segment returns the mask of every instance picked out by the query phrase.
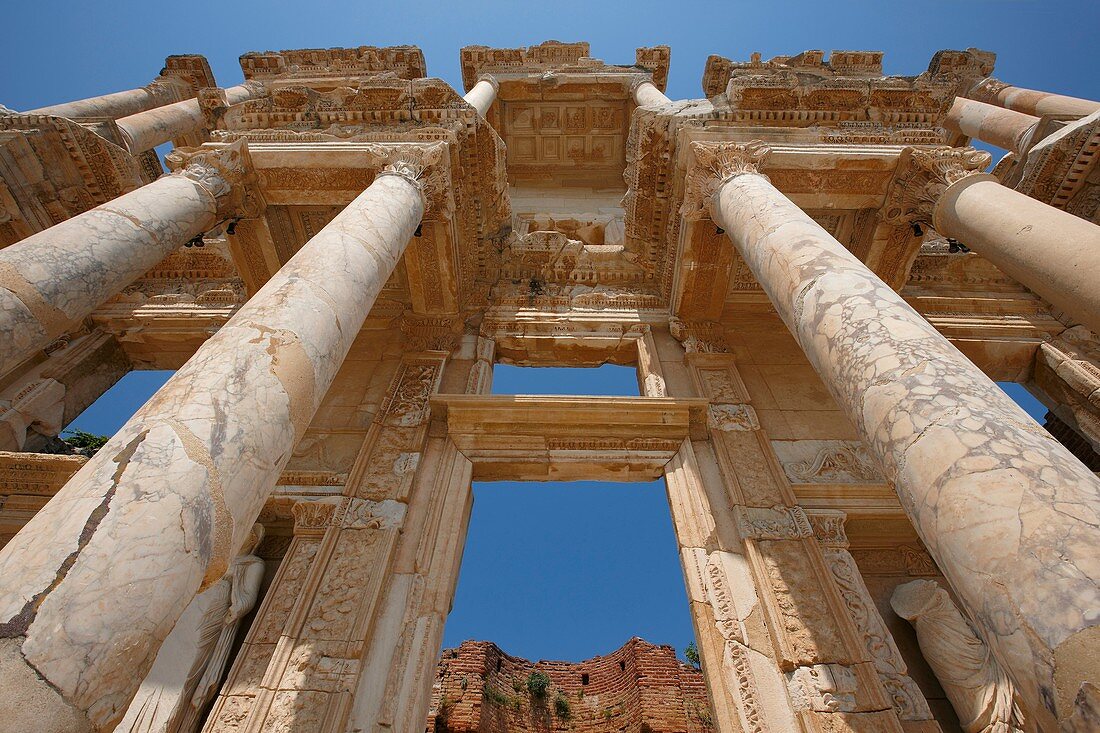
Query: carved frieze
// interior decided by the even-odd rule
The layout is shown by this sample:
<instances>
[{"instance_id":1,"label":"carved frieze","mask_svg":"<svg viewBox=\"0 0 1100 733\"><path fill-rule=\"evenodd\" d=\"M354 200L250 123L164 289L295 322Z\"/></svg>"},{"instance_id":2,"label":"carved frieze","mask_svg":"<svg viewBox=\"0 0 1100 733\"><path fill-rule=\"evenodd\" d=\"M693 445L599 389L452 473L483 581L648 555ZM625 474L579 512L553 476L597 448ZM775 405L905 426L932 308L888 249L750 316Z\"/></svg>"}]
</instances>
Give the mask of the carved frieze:
<instances>
[{"instance_id":1,"label":"carved frieze","mask_svg":"<svg viewBox=\"0 0 1100 733\"><path fill-rule=\"evenodd\" d=\"M240 58L240 63L245 79L271 80L300 79L320 80L327 79L369 78L384 74L392 74L404 79L422 78L426 73L423 52L416 46L396 46L386 47L360 46L353 48L306 49L245 53Z\"/></svg>"},{"instance_id":2,"label":"carved frieze","mask_svg":"<svg viewBox=\"0 0 1100 733\"><path fill-rule=\"evenodd\" d=\"M1026 158L1013 174L1005 181L1021 193L1100 225L1100 185L1095 172L1100 169L1100 114L1093 114L1073 122L1043 139L1028 151Z\"/></svg>"},{"instance_id":3,"label":"carved frieze","mask_svg":"<svg viewBox=\"0 0 1100 733\"><path fill-rule=\"evenodd\" d=\"M769 508L744 506L736 506L734 509L740 534L743 539L764 540L773 540L796 539L813 536L813 529L805 512L801 507L777 505Z\"/></svg>"},{"instance_id":4,"label":"carved frieze","mask_svg":"<svg viewBox=\"0 0 1100 733\"><path fill-rule=\"evenodd\" d=\"M797 441L772 441L771 443L789 481L793 484L826 484L879 483L883 481L865 445L859 441L821 440L801 440Z\"/></svg>"},{"instance_id":5,"label":"carved frieze","mask_svg":"<svg viewBox=\"0 0 1100 733\"><path fill-rule=\"evenodd\" d=\"M441 369L438 363L404 363L401 368L391 391L379 412L379 416L383 424L391 426L413 427L422 424L429 416L429 399L436 388Z\"/></svg>"}]
</instances>

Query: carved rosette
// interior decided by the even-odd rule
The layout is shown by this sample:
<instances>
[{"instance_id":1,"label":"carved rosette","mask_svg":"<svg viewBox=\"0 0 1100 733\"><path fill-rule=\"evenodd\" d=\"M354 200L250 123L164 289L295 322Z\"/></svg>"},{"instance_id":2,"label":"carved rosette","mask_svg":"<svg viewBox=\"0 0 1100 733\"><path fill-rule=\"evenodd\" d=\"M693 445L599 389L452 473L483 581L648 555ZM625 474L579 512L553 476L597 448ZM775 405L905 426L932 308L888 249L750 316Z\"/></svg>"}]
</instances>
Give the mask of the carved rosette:
<instances>
[{"instance_id":1,"label":"carved rosette","mask_svg":"<svg viewBox=\"0 0 1100 733\"><path fill-rule=\"evenodd\" d=\"M742 143L734 142L693 142L690 147L692 159L686 175L684 200L679 212L687 219L713 218L712 207L713 198L724 183L739 175L750 174L762 175L759 168L771 153L771 148L762 141L755 140Z\"/></svg>"},{"instance_id":2,"label":"carved rosette","mask_svg":"<svg viewBox=\"0 0 1100 733\"><path fill-rule=\"evenodd\" d=\"M219 215L225 219L257 216L262 213L265 203L257 188L251 184L255 181L255 171L245 140L238 141L217 147L179 148L172 151L164 158L173 175L179 175L191 179L217 200Z\"/></svg>"},{"instance_id":3,"label":"carved rosette","mask_svg":"<svg viewBox=\"0 0 1100 733\"><path fill-rule=\"evenodd\" d=\"M371 146L373 154L378 158L380 166L378 176L395 175L406 179L418 188L423 196L425 207L424 220L450 219L454 208L454 201L450 183L448 149L444 141L425 144L380 144Z\"/></svg>"},{"instance_id":4,"label":"carved rosette","mask_svg":"<svg viewBox=\"0 0 1100 733\"><path fill-rule=\"evenodd\" d=\"M906 225L916 222L931 224L935 205L949 186L971 175L983 174L991 162L990 153L969 147L960 148L938 147L934 148L906 148L902 155L883 209L885 222L897 225Z\"/></svg>"}]
</instances>

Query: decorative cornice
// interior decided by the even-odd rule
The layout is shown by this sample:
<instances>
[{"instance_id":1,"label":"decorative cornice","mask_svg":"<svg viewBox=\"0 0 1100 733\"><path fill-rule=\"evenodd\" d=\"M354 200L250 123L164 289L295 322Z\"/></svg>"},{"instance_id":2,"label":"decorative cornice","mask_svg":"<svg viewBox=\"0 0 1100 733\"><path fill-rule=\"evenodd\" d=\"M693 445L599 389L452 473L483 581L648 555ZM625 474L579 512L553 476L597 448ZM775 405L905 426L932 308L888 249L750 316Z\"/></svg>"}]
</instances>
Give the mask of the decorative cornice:
<instances>
[{"instance_id":1,"label":"decorative cornice","mask_svg":"<svg viewBox=\"0 0 1100 733\"><path fill-rule=\"evenodd\" d=\"M990 153L969 147L961 148L940 147L936 148L906 148L899 161L896 174L887 195L883 211L883 221L898 225L920 222L928 224L932 222L934 207L949 186L969 176L984 173L991 161Z\"/></svg>"},{"instance_id":2,"label":"decorative cornice","mask_svg":"<svg viewBox=\"0 0 1100 733\"><path fill-rule=\"evenodd\" d=\"M679 211L687 219L713 218L711 207L714 195L718 192L724 183L739 175L750 174L761 175L760 167L772 151L764 141L754 140L742 143L734 142L718 142L714 143L694 142L690 145L692 160L686 173L684 201Z\"/></svg>"},{"instance_id":3,"label":"decorative cornice","mask_svg":"<svg viewBox=\"0 0 1100 733\"><path fill-rule=\"evenodd\" d=\"M372 152L377 155L381 166L377 176L392 175L402 177L417 187L423 196L425 208L424 219L449 219L453 213L454 202L447 165L447 145L442 142L425 144L395 145L371 145Z\"/></svg>"},{"instance_id":4,"label":"decorative cornice","mask_svg":"<svg viewBox=\"0 0 1100 733\"><path fill-rule=\"evenodd\" d=\"M178 148L166 155L165 160L173 174L191 179L217 200L219 215L226 219L257 216L263 211L264 202L256 187L251 185L256 175L245 140L238 141L218 147Z\"/></svg>"}]
</instances>

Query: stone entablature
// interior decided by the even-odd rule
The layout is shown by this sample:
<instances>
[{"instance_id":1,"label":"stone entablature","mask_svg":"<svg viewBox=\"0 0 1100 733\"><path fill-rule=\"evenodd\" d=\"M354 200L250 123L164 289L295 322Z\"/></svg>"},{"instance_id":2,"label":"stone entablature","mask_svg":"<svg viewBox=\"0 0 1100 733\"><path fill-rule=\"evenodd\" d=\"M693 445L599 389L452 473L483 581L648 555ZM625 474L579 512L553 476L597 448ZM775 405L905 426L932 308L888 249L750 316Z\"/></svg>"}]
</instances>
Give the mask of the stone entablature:
<instances>
[{"instance_id":1,"label":"stone entablature","mask_svg":"<svg viewBox=\"0 0 1100 733\"><path fill-rule=\"evenodd\" d=\"M841 122L867 121L890 125L936 127L954 98L956 82L929 74L914 77L882 76L882 51L833 51L826 62L824 52L814 50L791 56L780 56L764 62L756 53L750 62L734 62L720 56L709 56L703 78L703 92L719 106L728 107L734 120L781 127L823 126L831 127Z\"/></svg>"},{"instance_id":2,"label":"stone entablature","mask_svg":"<svg viewBox=\"0 0 1100 733\"><path fill-rule=\"evenodd\" d=\"M387 47L361 46L354 48L305 49L245 53L240 58L240 65L246 80L264 81L278 87L289 82L322 88L335 82L345 83L389 74L404 79L415 79L427 76L423 52L417 46L399 46Z\"/></svg>"},{"instance_id":3,"label":"stone entablature","mask_svg":"<svg viewBox=\"0 0 1100 733\"><path fill-rule=\"evenodd\" d=\"M468 46L461 49L460 59L464 89L470 90L483 75L491 75L502 81L507 78L548 74L566 76L592 74L606 75L623 74L646 74L661 91L665 90L670 60L670 49L666 46L636 48L636 60L633 66L604 64L601 60L590 57L590 45L586 42L567 43L548 41L534 46L507 49L482 46Z\"/></svg>"}]
</instances>

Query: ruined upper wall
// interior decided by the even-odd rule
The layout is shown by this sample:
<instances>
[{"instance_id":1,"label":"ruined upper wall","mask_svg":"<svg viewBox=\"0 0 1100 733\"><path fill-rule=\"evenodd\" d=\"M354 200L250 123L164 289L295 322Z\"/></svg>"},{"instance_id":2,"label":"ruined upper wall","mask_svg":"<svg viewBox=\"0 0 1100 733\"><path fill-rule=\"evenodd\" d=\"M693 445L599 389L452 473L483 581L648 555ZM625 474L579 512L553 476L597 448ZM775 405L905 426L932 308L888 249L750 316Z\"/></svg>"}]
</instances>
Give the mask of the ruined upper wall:
<instances>
[{"instance_id":1,"label":"ruined upper wall","mask_svg":"<svg viewBox=\"0 0 1100 733\"><path fill-rule=\"evenodd\" d=\"M635 637L614 652L576 663L552 661L533 662L506 654L491 642L466 641L457 649L444 650L439 665L427 728L446 733L526 733L560 728L565 723L574 733L611 733L624 730L658 733L703 733L711 729L712 719L702 672L677 660L673 647L653 645ZM545 674L552 683L542 698L531 693L526 683L533 672Z\"/></svg>"}]
</instances>

